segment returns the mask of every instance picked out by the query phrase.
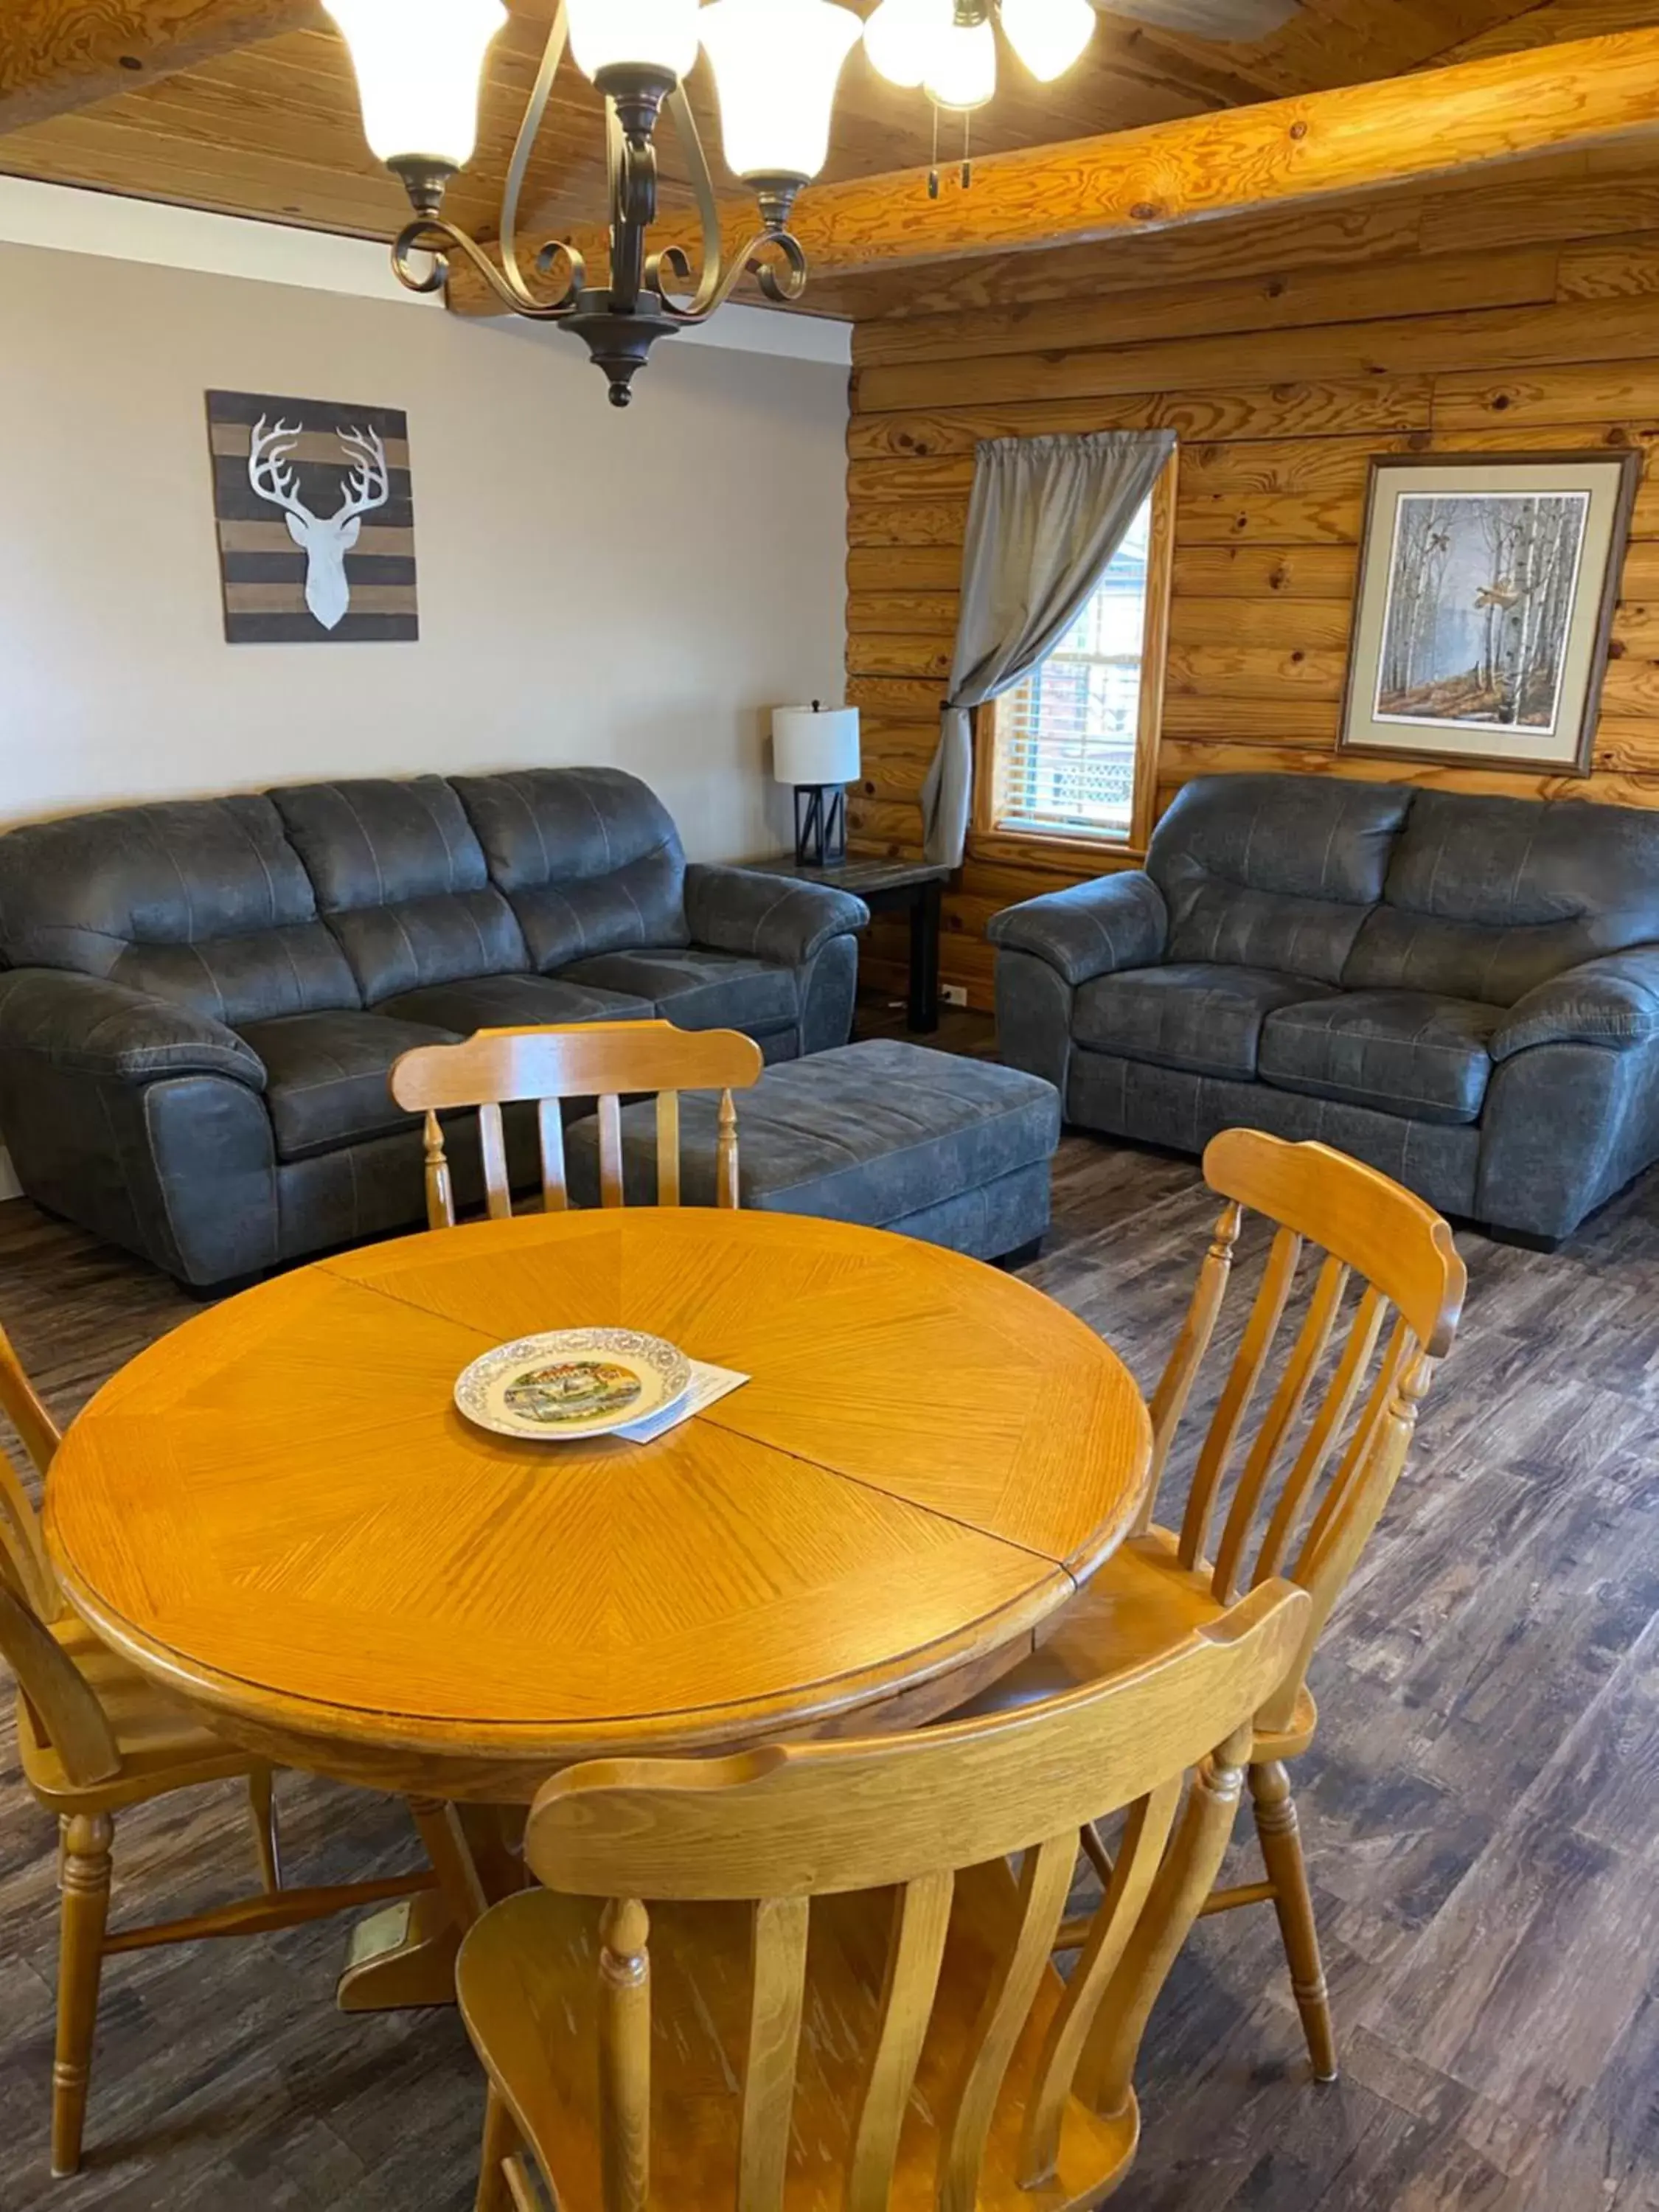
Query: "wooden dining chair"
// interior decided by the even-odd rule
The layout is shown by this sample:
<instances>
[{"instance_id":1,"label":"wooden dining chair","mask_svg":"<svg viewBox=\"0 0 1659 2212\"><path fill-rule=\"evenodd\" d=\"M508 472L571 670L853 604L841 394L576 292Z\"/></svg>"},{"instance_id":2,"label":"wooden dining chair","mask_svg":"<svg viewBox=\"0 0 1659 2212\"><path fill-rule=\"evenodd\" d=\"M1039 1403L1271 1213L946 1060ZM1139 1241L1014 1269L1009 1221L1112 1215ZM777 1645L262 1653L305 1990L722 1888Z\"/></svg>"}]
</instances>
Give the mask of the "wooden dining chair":
<instances>
[{"instance_id":1,"label":"wooden dining chair","mask_svg":"<svg viewBox=\"0 0 1659 2212\"><path fill-rule=\"evenodd\" d=\"M680 1204L679 1092L720 1090L716 1191L719 1206L738 1206L738 1147L733 1091L756 1084L765 1065L760 1048L747 1035L730 1030L687 1031L662 1020L484 1030L456 1045L420 1047L401 1056L391 1070L392 1091L398 1106L425 1115L427 1207L432 1229L455 1225L454 1188L439 1114L447 1109L477 1109L487 1210L490 1218L507 1218L513 1213L502 1107L530 1102L537 1106L543 1202L546 1211L566 1211L569 1203L562 1100L592 1097L598 1102L600 1202L609 1207L625 1204L621 1102L629 1094L657 1093L657 1204Z\"/></svg>"},{"instance_id":2,"label":"wooden dining chair","mask_svg":"<svg viewBox=\"0 0 1659 2212\"><path fill-rule=\"evenodd\" d=\"M464 1939L457 1970L462 2016L490 2080L479 2210L537 2204L526 2148L561 2212L782 2212L787 2189L791 2212L1054 2211L1097 2202L1132 2159L1139 2131L1133 2073L1146 2016L1220 1864L1240 1796L1252 1716L1299 1649L1310 1606L1306 1595L1277 1583L1136 1668L1035 1710L886 1738L775 1747L716 1760L607 1759L567 1771L544 1787L529 1814L525 1857L543 1884L489 1911ZM1077 1861L1077 1826L1102 1790L1127 1812L1127 1840L1078 1971L1063 1981L1050 1959Z\"/></svg>"},{"instance_id":3,"label":"wooden dining chair","mask_svg":"<svg viewBox=\"0 0 1659 2212\"><path fill-rule=\"evenodd\" d=\"M168 1943L276 1930L432 1887L430 1872L331 1887L284 1888L270 1768L215 1732L99 1640L64 1604L33 1504L6 1453L0 1449L0 1652L16 1678L18 1744L25 1783L40 1805L59 1818L60 1936L56 2047L52 2081L52 2161L54 2176L74 2173L80 2162L102 1964L110 1956ZM230 1778L246 1784L261 1893L187 1918L107 1932L114 1814L179 1790ZM44 1480L61 1438L2 1329L0 1333L0 1405Z\"/></svg>"},{"instance_id":4,"label":"wooden dining chair","mask_svg":"<svg viewBox=\"0 0 1659 2212\"><path fill-rule=\"evenodd\" d=\"M1129 1664L1180 1631L1219 1619L1241 1591L1287 1574L1311 1599L1295 1665L1260 1711L1248 1765L1265 1881L1216 1891L1205 1913L1273 1903L1314 2070L1322 2081L1336 2078L1335 2039L1299 1830L1285 1765L1312 1743L1318 1715L1305 1678L1318 1638L1401 1473L1435 1364L1452 1349L1468 1280L1447 1223L1422 1200L1378 1172L1330 1148L1239 1128L1217 1136L1203 1155L1206 1182L1226 1200L1180 1334L1152 1402L1153 1450L1148 1490L1133 1535L1061 1614L1036 1653L975 1700L969 1711L1001 1711ZM1158 1492L1224 1301L1245 1210L1276 1224L1263 1275L1199 1449L1178 1529L1153 1521ZM1304 1315L1277 1361L1277 1380L1246 1449L1247 1419L1267 1380L1301 1271L1308 1293ZM1085 1849L1105 1880L1111 1864L1093 1826L1084 1830ZM1062 1931L1062 1945L1080 1940L1075 1925Z\"/></svg>"}]
</instances>

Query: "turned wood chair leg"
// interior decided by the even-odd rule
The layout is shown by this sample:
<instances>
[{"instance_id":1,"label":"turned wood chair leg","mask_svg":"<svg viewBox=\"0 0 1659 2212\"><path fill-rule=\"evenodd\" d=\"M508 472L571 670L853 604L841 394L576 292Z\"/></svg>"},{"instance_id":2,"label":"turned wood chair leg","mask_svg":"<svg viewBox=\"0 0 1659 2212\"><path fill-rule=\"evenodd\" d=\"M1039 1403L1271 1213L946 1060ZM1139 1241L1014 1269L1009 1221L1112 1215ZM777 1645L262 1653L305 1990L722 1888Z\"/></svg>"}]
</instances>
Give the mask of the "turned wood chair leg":
<instances>
[{"instance_id":1,"label":"turned wood chair leg","mask_svg":"<svg viewBox=\"0 0 1659 2212\"><path fill-rule=\"evenodd\" d=\"M54 2177L66 2177L80 2166L111 1880L112 1825L107 1815L74 1815L64 1827L56 2049L53 2077L52 2166Z\"/></svg>"},{"instance_id":2,"label":"turned wood chair leg","mask_svg":"<svg viewBox=\"0 0 1659 2212\"><path fill-rule=\"evenodd\" d=\"M1296 1810L1285 1764L1275 1761L1251 1766L1249 1778L1256 1827L1289 1966L1294 1997L1301 2018L1316 2079L1325 2083L1337 2079L1338 2067L1334 2027Z\"/></svg>"},{"instance_id":3,"label":"turned wood chair leg","mask_svg":"<svg viewBox=\"0 0 1659 2212\"><path fill-rule=\"evenodd\" d=\"M247 1788L254 1848L263 1887L268 1894L276 1894L283 1887L280 1834L274 1791L274 1777L271 1768L258 1765L249 1772Z\"/></svg>"}]
</instances>

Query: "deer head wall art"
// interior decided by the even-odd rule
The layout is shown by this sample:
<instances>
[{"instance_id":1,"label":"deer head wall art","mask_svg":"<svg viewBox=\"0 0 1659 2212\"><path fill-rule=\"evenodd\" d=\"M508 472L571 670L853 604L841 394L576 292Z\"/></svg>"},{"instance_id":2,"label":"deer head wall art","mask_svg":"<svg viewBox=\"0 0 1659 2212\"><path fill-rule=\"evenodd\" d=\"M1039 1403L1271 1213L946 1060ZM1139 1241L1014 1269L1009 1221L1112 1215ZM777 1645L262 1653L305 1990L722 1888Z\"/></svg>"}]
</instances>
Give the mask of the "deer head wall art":
<instances>
[{"instance_id":1,"label":"deer head wall art","mask_svg":"<svg viewBox=\"0 0 1659 2212\"><path fill-rule=\"evenodd\" d=\"M228 639L232 642L345 642L416 638L419 635L407 419L394 410L250 394L210 392L209 409Z\"/></svg>"}]
</instances>

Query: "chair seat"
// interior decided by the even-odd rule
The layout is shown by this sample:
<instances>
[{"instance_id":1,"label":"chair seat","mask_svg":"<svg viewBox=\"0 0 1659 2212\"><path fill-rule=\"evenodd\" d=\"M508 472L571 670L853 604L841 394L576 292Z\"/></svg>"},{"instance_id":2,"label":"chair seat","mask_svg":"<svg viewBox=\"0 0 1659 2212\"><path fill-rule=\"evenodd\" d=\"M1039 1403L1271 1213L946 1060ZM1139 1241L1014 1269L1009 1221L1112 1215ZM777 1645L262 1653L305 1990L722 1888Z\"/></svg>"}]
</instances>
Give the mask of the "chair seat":
<instances>
[{"instance_id":1,"label":"chair seat","mask_svg":"<svg viewBox=\"0 0 1659 2212\"><path fill-rule=\"evenodd\" d=\"M1454 1125L1474 1123L1480 1115L1492 1069L1488 1045L1495 1030L1507 1018L1506 1010L1480 1002L1413 991L1362 991L1270 1013L1261 1030L1260 1077L1272 1086L1343 1103L1372 1107L1414 1119Z\"/></svg>"},{"instance_id":2,"label":"chair seat","mask_svg":"<svg viewBox=\"0 0 1659 2212\"><path fill-rule=\"evenodd\" d=\"M1155 1526L1143 1536L1130 1539L1099 1569L1077 1596L1045 1625L1038 1647L1009 1674L1000 1678L948 1718L953 1720L1000 1712L1054 1697L1142 1662L1151 1655L1176 1645L1196 1627L1214 1623L1226 1610L1212 1595L1209 1576L1182 1568L1174 1533ZM1317 1718L1314 1701L1304 1686L1288 1729L1258 1732L1253 1755L1262 1759L1295 1757L1311 1741Z\"/></svg>"},{"instance_id":3,"label":"chair seat","mask_svg":"<svg viewBox=\"0 0 1659 2212\"><path fill-rule=\"evenodd\" d=\"M52 1625L52 1633L96 1696L115 1735L122 1761L121 1773L109 1783L81 1786L70 1779L54 1747L41 1738L25 1698L18 1698L19 1751L25 1779L35 1797L49 1809L69 1812L112 1812L184 1786L245 1775L259 1761L205 1725L105 1643L79 1618L69 1613Z\"/></svg>"},{"instance_id":4,"label":"chair seat","mask_svg":"<svg viewBox=\"0 0 1659 2212\"><path fill-rule=\"evenodd\" d=\"M1183 963L1115 973L1086 982L1077 992L1073 1034L1088 1048L1194 1073L1239 1079L1254 1078L1265 1022L1277 1010L1322 999L1329 988L1306 978L1273 970L1219 963Z\"/></svg>"},{"instance_id":5,"label":"chair seat","mask_svg":"<svg viewBox=\"0 0 1659 2212\"><path fill-rule=\"evenodd\" d=\"M515 1896L489 1912L465 1937L457 1967L457 1990L471 2036L488 2061L521 2130L543 2146L562 2212L602 2212L598 2104L598 1903L538 1891ZM737 2154L751 1985L752 1908L745 1905L665 1905L651 1910L653 2201L686 2212L726 2212L737 2202ZM878 2009L893 1911L890 1891L814 1899L786 2212L842 2212L847 2170ZM890 2205L893 2212L934 2212L941 2128L1015 1909L1014 1880L1000 1862L959 1875L939 1991L904 2127ZM1101 2118L1073 2097L1067 2110L1056 2178L1036 2190L1018 2187L1018 2159L1026 2096L1064 1984L1051 1966L1010 2066L986 2159L975 2212L1048 2212L1100 2199L1133 2154L1139 2126L1133 2097L1115 2118Z\"/></svg>"}]
</instances>

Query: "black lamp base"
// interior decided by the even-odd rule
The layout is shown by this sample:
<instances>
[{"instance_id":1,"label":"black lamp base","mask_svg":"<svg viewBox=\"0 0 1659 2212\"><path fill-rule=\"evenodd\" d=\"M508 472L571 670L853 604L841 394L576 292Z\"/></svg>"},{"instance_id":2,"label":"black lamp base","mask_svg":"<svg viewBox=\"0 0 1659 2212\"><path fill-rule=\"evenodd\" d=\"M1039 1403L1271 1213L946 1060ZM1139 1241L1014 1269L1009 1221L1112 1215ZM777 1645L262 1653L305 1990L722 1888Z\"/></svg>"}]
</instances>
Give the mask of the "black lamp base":
<instances>
[{"instance_id":1,"label":"black lamp base","mask_svg":"<svg viewBox=\"0 0 1659 2212\"><path fill-rule=\"evenodd\" d=\"M800 866L836 867L844 864L847 857L847 826L846 794L844 786L795 786L796 861Z\"/></svg>"}]
</instances>

